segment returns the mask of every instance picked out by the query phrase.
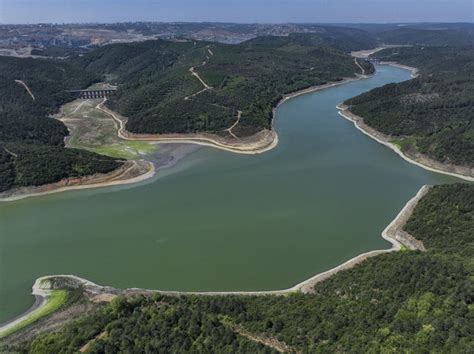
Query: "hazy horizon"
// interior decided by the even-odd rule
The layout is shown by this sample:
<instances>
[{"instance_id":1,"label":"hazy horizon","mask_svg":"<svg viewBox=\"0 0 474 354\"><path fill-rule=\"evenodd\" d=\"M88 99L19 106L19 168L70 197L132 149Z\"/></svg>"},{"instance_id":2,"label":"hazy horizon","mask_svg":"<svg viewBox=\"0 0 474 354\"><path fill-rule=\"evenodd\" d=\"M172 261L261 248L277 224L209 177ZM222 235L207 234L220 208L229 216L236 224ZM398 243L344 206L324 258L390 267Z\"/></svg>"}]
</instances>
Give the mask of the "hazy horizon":
<instances>
[{"instance_id":1,"label":"hazy horizon","mask_svg":"<svg viewBox=\"0 0 474 354\"><path fill-rule=\"evenodd\" d=\"M274 0L270 2L266 0L229 0L225 1L213 0L103 0L99 2L94 0L0 0L0 24L52 23L104 23L127 22L211 22L238 23L390 23L413 23L426 22L443 23L463 22L472 23L474 19L474 0L419 0L415 2L410 0Z\"/></svg>"}]
</instances>

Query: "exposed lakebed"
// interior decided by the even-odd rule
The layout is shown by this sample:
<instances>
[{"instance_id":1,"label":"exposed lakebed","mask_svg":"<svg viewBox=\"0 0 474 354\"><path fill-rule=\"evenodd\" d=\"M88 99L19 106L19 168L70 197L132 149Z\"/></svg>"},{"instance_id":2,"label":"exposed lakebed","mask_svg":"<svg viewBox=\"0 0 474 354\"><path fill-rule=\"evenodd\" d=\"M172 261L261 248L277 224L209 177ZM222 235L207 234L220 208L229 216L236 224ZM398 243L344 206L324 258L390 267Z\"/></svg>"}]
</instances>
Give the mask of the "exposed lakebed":
<instances>
[{"instance_id":1,"label":"exposed lakebed","mask_svg":"<svg viewBox=\"0 0 474 354\"><path fill-rule=\"evenodd\" d=\"M275 149L259 155L241 155L206 147L189 154L172 167L159 171L154 178L136 185L67 192L0 204L0 323L26 310L34 302L29 290L37 277L52 274L74 274L100 284L118 287L136 287L169 290L266 290L287 288L317 273L327 270L360 253L390 246L379 234L422 185L455 182L455 178L427 171L408 163L388 149L358 131L352 124L338 115L335 105L344 100L375 87L409 79L410 71L379 65L377 74L370 78L296 97L286 102L277 109L275 126L279 136L279 144Z\"/></svg>"}]
</instances>

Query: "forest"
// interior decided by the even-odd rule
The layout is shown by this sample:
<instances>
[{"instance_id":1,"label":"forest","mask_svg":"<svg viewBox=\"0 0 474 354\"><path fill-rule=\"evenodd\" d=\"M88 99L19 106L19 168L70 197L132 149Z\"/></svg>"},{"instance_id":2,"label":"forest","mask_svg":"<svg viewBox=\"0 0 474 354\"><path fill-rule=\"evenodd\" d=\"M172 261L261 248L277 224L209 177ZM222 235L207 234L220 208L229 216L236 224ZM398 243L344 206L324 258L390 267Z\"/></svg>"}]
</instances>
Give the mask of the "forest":
<instances>
[{"instance_id":1,"label":"forest","mask_svg":"<svg viewBox=\"0 0 474 354\"><path fill-rule=\"evenodd\" d=\"M13 188L32 185L38 185L55 182L67 177L78 177L99 172L108 172L120 166L121 162L99 155L83 151L64 148L64 138L68 133L67 128L59 121L51 118L50 115L57 112L60 106L75 98L65 90L86 87L98 79L90 73L85 73L78 67L63 61L53 61L37 59L24 59L9 57L0 57L0 192Z\"/></svg>"},{"instance_id":2,"label":"forest","mask_svg":"<svg viewBox=\"0 0 474 354\"><path fill-rule=\"evenodd\" d=\"M383 61L394 61L420 69L420 77L397 84L391 84L378 88L346 101L352 112L364 118L364 122L382 132L402 141L402 149L408 152L413 149L442 162L472 167L474 163L474 123L473 119L474 103L474 47L437 47L416 46L386 49L376 53L374 57Z\"/></svg>"},{"instance_id":3,"label":"forest","mask_svg":"<svg viewBox=\"0 0 474 354\"><path fill-rule=\"evenodd\" d=\"M122 163L106 157L74 150L64 151L64 138L68 133L64 124L50 117L63 104L75 98L66 90L84 88L100 80L119 84L118 94L108 101L109 106L128 118L127 129L135 133L177 133L208 132L226 135L225 130L235 123L239 111L243 111L240 120L232 132L238 136L248 136L271 126L273 106L287 93L351 76L360 70L344 50L365 48L374 44L370 36L361 30L333 27L329 27L312 34L293 34L287 37L264 37L233 45L185 40L169 41L161 40L124 44L114 44L88 50L52 46L34 50L34 55L53 57L69 56L66 60L0 57L0 192L18 187L56 182L65 177L77 177L96 172L108 172ZM197 94L204 86L190 71L192 67L212 88ZM373 69L370 64L362 63L368 72ZM24 167L31 163L30 169Z\"/></svg>"},{"instance_id":4,"label":"forest","mask_svg":"<svg viewBox=\"0 0 474 354\"><path fill-rule=\"evenodd\" d=\"M19 187L56 182L66 177L78 177L97 172L107 172L118 167L121 162L102 156L72 149L64 150L64 137L69 134L63 123L51 118L60 106L75 98L67 90L85 88L98 81L106 81L120 85L117 94L107 102L109 106L128 118L127 129L135 133L178 133L207 132L222 134L236 122L238 111L242 111L241 119L232 132L238 136L248 136L271 126L272 109L285 93L352 76L360 70L344 50L365 48L374 44L370 36L359 30L334 27L329 27L312 34L293 34L287 37L264 37L233 45L185 40L169 41L161 40L124 44L115 44L87 50L52 46L34 50L33 54L51 57L70 56L66 60L0 57L0 192ZM192 67L212 88L197 94L204 86L190 71ZM374 69L370 64L362 63L367 72Z\"/></svg>"},{"instance_id":5,"label":"forest","mask_svg":"<svg viewBox=\"0 0 474 354\"><path fill-rule=\"evenodd\" d=\"M457 29L445 29L441 30L426 28L398 28L398 29L383 31L377 34L377 38L382 44L403 45L414 45L437 46L457 46L462 47L474 45L474 32Z\"/></svg>"},{"instance_id":6,"label":"forest","mask_svg":"<svg viewBox=\"0 0 474 354\"><path fill-rule=\"evenodd\" d=\"M337 29L337 35L323 37L317 34L293 34L287 37L261 37L235 45L188 41L165 41L161 40L138 43L112 45L97 49L77 59L76 63L93 73L102 75L120 86L118 93L107 103L110 107L128 118L127 130L136 133L183 133L202 132L221 133L235 122L238 110L242 111L242 116L234 132L238 136L248 136L271 126L272 108L287 93L353 76L360 71L352 58L337 48L339 42L343 46L353 37L348 35L352 31ZM193 95L203 89L203 85L190 71L191 66L212 89ZM362 39L359 45L355 42L354 47L363 47L368 44Z\"/></svg>"},{"instance_id":7,"label":"forest","mask_svg":"<svg viewBox=\"0 0 474 354\"><path fill-rule=\"evenodd\" d=\"M401 251L370 258L351 269L343 271L316 285L314 294L294 294L285 296L166 296L157 294L148 296L120 297L101 307L92 315L83 316L58 331L38 336L31 341L4 349L22 352L48 352L63 353L74 352L89 342L86 352L94 353L113 352L274 352L274 347L260 343L257 339L268 339L290 352L414 352L418 353L437 352L467 353L474 351L474 284L472 255L474 251L474 184L453 184L433 187L420 201L404 229L425 244L427 251Z\"/></svg>"}]
</instances>

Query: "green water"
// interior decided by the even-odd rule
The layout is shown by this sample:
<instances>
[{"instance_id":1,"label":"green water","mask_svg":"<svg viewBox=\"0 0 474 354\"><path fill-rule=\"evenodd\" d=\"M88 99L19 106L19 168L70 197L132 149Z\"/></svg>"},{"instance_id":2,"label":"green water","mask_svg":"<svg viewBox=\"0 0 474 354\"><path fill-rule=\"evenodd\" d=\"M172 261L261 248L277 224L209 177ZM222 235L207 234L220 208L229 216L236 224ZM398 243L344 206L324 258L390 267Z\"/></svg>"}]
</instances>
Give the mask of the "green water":
<instances>
[{"instance_id":1,"label":"green water","mask_svg":"<svg viewBox=\"0 0 474 354\"><path fill-rule=\"evenodd\" d=\"M335 105L345 99L383 84L409 79L409 72L381 65L373 78L298 97L287 102L277 110L276 127L280 140L278 147L264 154L252 156L239 155L210 148L202 148L183 159L173 167L159 172L155 179L132 187L119 187L63 193L0 204L0 322L24 311L32 304L31 287L37 277L52 274L74 274L104 285L175 290L259 290L287 288L317 273L328 269L362 252L390 246L379 234L422 185L452 182L456 179L427 171L406 162L390 150L367 137L338 115Z\"/></svg>"}]
</instances>

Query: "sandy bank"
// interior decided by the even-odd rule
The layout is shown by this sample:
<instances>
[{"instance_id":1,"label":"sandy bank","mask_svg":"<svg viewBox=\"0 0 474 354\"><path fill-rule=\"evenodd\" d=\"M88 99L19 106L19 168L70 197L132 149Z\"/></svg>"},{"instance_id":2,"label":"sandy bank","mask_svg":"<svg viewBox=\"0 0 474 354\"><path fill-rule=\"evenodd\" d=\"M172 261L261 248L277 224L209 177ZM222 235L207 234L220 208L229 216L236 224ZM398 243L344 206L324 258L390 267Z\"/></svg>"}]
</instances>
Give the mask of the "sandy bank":
<instances>
[{"instance_id":1,"label":"sandy bank","mask_svg":"<svg viewBox=\"0 0 474 354\"><path fill-rule=\"evenodd\" d=\"M402 151L399 147L391 142L392 137L380 132L364 123L363 118L350 112L347 106L343 104L339 104L337 107L340 115L350 121L362 132L378 142L390 148L400 156L407 161L418 166L431 171L452 176L469 181L474 181L474 169L472 168L449 164L445 164L430 158L420 153L413 155L408 155Z\"/></svg>"},{"instance_id":2,"label":"sandy bank","mask_svg":"<svg viewBox=\"0 0 474 354\"><path fill-rule=\"evenodd\" d=\"M70 178L64 179L58 182L45 185L25 187L9 190L0 194L0 202L7 201L13 201L35 196L39 196L56 193L75 190L104 187L122 185L140 182L153 176L155 172L154 166L151 162L142 160L136 161L126 161L122 166L115 170L105 174L98 174L76 178Z\"/></svg>"},{"instance_id":3,"label":"sandy bank","mask_svg":"<svg viewBox=\"0 0 474 354\"><path fill-rule=\"evenodd\" d=\"M412 78L415 78L419 76L419 72L418 68L413 67L406 65L400 64L396 62L387 61L383 61L378 64L383 65L388 65L399 68L407 70L409 70Z\"/></svg>"}]
</instances>

